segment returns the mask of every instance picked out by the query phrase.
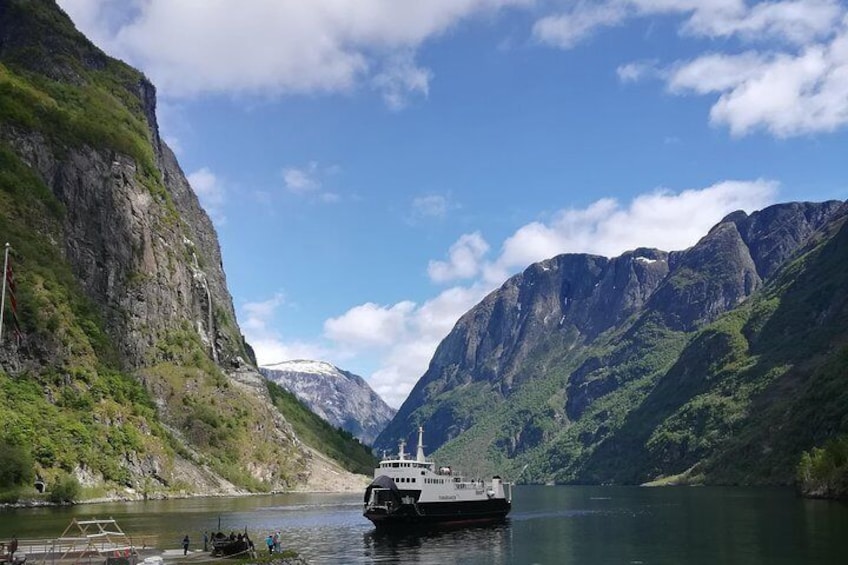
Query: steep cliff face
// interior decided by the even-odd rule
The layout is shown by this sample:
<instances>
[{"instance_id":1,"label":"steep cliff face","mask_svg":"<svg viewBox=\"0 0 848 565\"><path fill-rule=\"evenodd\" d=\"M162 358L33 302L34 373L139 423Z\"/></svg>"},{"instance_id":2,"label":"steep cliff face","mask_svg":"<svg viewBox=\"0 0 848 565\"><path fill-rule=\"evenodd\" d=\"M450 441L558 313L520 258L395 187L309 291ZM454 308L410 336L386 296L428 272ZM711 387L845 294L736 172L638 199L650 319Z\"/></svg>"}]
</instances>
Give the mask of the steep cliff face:
<instances>
[{"instance_id":1,"label":"steep cliff face","mask_svg":"<svg viewBox=\"0 0 848 565\"><path fill-rule=\"evenodd\" d=\"M764 292L768 284L793 260L821 243L828 229L842 221L848 207L842 202L780 204L750 215L740 212L729 215L689 250L669 253L642 248L613 259L582 255L563 255L534 265L512 278L464 316L438 348L429 368L376 443L377 448L389 447L401 438L409 441L420 423L424 425L430 447L441 447L439 454L480 467L482 461L494 468L516 469L529 462L528 477L538 480L637 481L664 474L682 464L699 461L716 451L680 449L679 457L629 475L612 472L610 462L620 450L621 430L640 428L637 419L641 403L677 360L692 337ZM651 395L656 402L689 402L684 399ZM665 421L657 421L642 434L662 426Z\"/></svg>"},{"instance_id":2,"label":"steep cliff face","mask_svg":"<svg viewBox=\"0 0 848 565\"><path fill-rule=\"evenodd\" d=\"M326 362L303 360L295 360L259 367L264 377L292 393L316 414L332 425L347 431L366 445L372 445L374 440L397 411L387 405L370 387L362 377L340 369Z\"/></svg>"},{"instance_id":3,"label":"steep cliff face","mask_svg":"<svg viewBox=\"0 0 848 565\"><path fill-rule=\"evenodd\" d=\"M0 15L0 58L9 69L7 73L27 80L55 102L55 116L35 115L33 120L4 120L0 134L13 151L42 178L65 209L60 246L87 293L102 304L107 324L118 339L128 367L140 365L156 344L174 327L189 319L213 354L229 362L246 353L235 323L235 315L227 288L215 230L187 182L171 150L162 141L157 130L155 88L143 75L105 55L83 37L52 2L41 1L32 3L6 2ZM123 109L125 124L98 124L105 128L127 129L129 141L96 136L82 111L90 105L118 114ZM57 94L72 95L77 88L84 99L77 108L65 103ZM24 88L9 80L6 84L14 96L24 98ZM136 146L132 155L122 150L128 142ZM96 91L101 84L108 86L108 93ZM119 99L101 100L111 95Z\"/></svg>"},{"instance_id":4,"label":"steep cliff face","mask_svg":"<svg viewBox=\"0 0 848 565\"><path fill-rule=\"evenodd\" d=\"M235 366L239 357L249 359L237 328L214 229L167 147L160 144L157 159L163 165L162 194L157 196L138 178L137 163L131 158L111 151L87 147L62 148L59 155L41 133L3 127L0 136L46 183L65 210L61 240L57 242L88 296L100 304L110 335L114 335L126 368L133 368L161 360L166 356L158 346L177 328L196 332L212 358Z\"/></svg>"},{"instance_id":5,"label":"steep cliff face","mask_svg":"<svg viewBox=\"0 0 848 565\"><path fill-rule=\"evenodd\" d=\"M553 332L559 332L575 343L591 340L639 310L668 271L666 253L649 249L640 249L614 259L585 255L563 255L531 266L508 281L460 319L455 328L437 350L427 375L433 375L443 368L454 365L460 371L469 371L469 377L487 380L502 380L508 389L517 370L525 361L535 342Z\"/></svg>"},{"instance_id":6,"label":"steep cliff face","mask_svg":"<svg viewBox=\"0 0 848 565\"><path fill-rule=\"evenodd\" d=\"M210 492L293 488L307 483L317 465L329 465L298 440L291 427L270 401L267 388L240 333L228 290L216 233L169 148L157 133L155 89L142 74L102 53L82 36L52 0L11 0L0 4L0 149L6 173L0 181L0 228L13 247L19 281L24 342L0 344L0 360L9 384L4 393L19 395L28 382L43 390L24 411L12 415L23 428L3 438L33 447L38 472L49 475L71 470L86 483L122 484L134 488ZM51 438L35 420L38 410L56 412L54 436L73 434L63 419L79 418L90 433L87 444L71 450L67 460L57 460ZM144 391L135 390L134 381L144 384Z\"/></svg>"}]
</instances>

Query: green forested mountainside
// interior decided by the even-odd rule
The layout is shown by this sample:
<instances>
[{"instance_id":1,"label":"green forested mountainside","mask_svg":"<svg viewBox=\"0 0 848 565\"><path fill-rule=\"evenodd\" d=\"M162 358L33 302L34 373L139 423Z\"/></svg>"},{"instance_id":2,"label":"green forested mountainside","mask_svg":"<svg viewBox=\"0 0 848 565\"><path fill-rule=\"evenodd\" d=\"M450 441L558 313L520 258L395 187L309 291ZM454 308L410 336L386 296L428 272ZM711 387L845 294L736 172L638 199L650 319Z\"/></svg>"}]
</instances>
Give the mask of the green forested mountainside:
<instances>
[{"instance_id":1,"label":"green forested mountainside","mask_svg":"<svg viewBox=\"0 0 848 565\"><path fill-rule=\"evenodd\" d=\"M0 445L11 454L0 467L0 490L5 501L34 494L32 478L42 478L50 488L67 484L68 476L86 486L81 496L141 496L283 489L303 484L309 473L308 455L297 443L302 442L351 468L363 464L359 443L333 430L325 430L290 403L270 404L260 376L247 365L253 354L240 337L222 273L213 271L220 262L214 230L198 206L170 152L159 139L155 119L155 90L138 71L103 54L80 34L52 0L8 0L0 3L0 243L11 242L18 315L24 339L16 345L7 324L0 350ZM286 419L298 420L297 437Z\"/></svg>"},{"instance_id":2,"label":"green forested mountainside","mask_svg":"<svg viewBox=\"0 0 848 565\"><path fill-rule=\"evenodd\" d=\"M359 442L351 433L330 424L313 412L293 394L271 381L267 381L267 386L273 402L291 424L298 436L309 445L322 446L321 451L339 461L349 471L366 475L371 475L377 464L377 460L369 447Z\"/></svg>"},{"instance_id":3,"label":"green forested mountainside","mask_svg":"<svg viewBox=\"0 0 848 565\"><path fill-rule=\"evenodd\" d=\"M660 283L649 285L632 257L624 257L581 273L577 279L550 274L586 259L576 256L547 261L524 272L471 311L439 348L431 368L388 429L412 428L411 421L446 435L433 457L460 465L472 472L498 472L530 482L639 484L644 483L793 484L803 454L848 431L848 232L844 203L818 205L780 204L755 215L730 216L693 248L668 257L669 270ZM648 296L642 303L635 299L629 314L594 336L585 330L587 323L569 326L569 319L579 319L583 301L600 310L614 298L601 289L612 276L621 297ZM587 280L600 296L575 289L575 280ZM539 279L539 273L563 279L559 287ZM539 331L532 328L548 318L560 319ZM566 304L560 317L550 296ZM656 261L656 256L641 259L642 264ZM491 335L503 336L489 343Z\"/></svg>"}]
</instances>

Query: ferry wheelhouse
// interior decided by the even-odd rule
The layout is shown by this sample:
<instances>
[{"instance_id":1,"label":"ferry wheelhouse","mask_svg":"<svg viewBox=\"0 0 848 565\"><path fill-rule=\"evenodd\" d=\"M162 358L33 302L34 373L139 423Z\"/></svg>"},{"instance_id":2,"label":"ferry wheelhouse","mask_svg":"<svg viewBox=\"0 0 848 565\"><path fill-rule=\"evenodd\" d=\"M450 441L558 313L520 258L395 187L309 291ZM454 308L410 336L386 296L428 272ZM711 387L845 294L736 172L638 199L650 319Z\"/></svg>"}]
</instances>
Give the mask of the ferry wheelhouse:
<instances>
[{"instance_id":1,"label":"ferry wheelhouse","mask_svg":"<svg viewBox=\"0 0 848 565\"><path fill-rule=\"evenodd\" d=\"M419 428L417 452L413 459L404 452L405 443L401 440L397 456L384 457L374 472L374 479L366 489L364 499L364 515L379 529L410 526L474 523L490 523L504 520L511 508L512 485L495 476L488 481L481 479L466 479L447 466L436 467L434 462L425 458L423 447L423 428Z\"/></svg>"}]
</instances>

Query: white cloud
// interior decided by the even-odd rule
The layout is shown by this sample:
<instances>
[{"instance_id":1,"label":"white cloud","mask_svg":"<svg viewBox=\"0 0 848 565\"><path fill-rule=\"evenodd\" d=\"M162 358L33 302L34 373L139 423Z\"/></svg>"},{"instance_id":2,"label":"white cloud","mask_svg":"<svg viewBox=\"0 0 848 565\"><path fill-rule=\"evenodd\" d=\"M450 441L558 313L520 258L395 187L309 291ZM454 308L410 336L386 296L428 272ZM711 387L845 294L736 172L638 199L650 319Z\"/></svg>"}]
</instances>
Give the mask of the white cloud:
<instances>
[{"instance_id":1,"label":"white cloud","mask_svg":"<svg viewBox=\"0 0 848 565\"><path fill-rule=\"evenodd\" d=\"M308 196L321 203L332 204L339 202L343 199L339 193L324 189L324 180L341 172L337 165L322 166L316 161L311 161L306 166L300 167L290 166L283 169L282 176L285 189L290 193L300 196Z\"/></svg>"},{"instance_id":2,"label":"white cloud","mask_svg":"<svg viewBox=\"0 0 848 565\"><path fill-rule=\"evenodd\" d=\"M277 293L268 300L257 302L249 302L242 305L240 311L240 326L245 335L247 341L252 347L260 365L266 365L287 360L300 359L323 359L327 357L328 353L327 349L320 344L301 341L286 341L276 329L275 319L277 312L287 302L283 293Z\"/></svg>"},{"instance_id":3,"label":"white cloud","mask_svg":"<svg viewBox=\"0 0 848 565\"><path fill-rule=\"evenodd\" d=\"M566 49L571 48L590 37L598 28L615 26L624 22L627 17L626 6L618 2L597 3L587 2L579 2L569 11L561 14L545 16L538 20L533 26L533 35L540 41L547 44Z\"/></svg>"},{"instance_id":4,"label":"white cloud","mask_svg":"<svg viewBox=\"0 0 848 565\"><path fill-rule=\"evenodd\" d=\"M625 83L630 82L636 82L648 77L656 75L659 71L657 61L638 61L619 66L616 70L617 75L620 81Z\"/></svg>"},{"instance_id":5,"label":"white cloud","mask_svg":"<svg viewBox=\"0 0 848 565\"><path fill-rule=\"evenodd\" d=\"M266 301L245 303L242 307L244 318L240 324L242 329L257 334L263 334L268 332L268 325L269 321L274 315L277 309L285 303L285 297L283 293L279 292Z\"/></svg>"},{"instance_id":6,"label":"white cloud","mask_svg":"<svg viewBox=\"0 0 848 565\"><path fill-rule=\"evenodd\" d=\"M460 204L454 201L449 193L445 195L437 194L429 194L422 196L417 196L412 199L411 206L411 213L406 219L407 223L414 225L418 224L431 220L442 220L446 218L451 211L461 208Z\"/></svg>"},{"instance_id":7,"label":"white cloud","mask_svg":"<svg viewBox=\"0 0 848 565\"><path fill-rule=\"evenodd\" d=\"M187 175L187 179L192 188L206 211L215 224L220 226L226 222L226 218L224 214L224 206L226 198L226 191L220 179L207 167L204 167Z\"/></svg>"},{"instance_id":8,"label":"white cloud","mask_svg":"<svg viewBox=\"0 0 848 565\"><path fill-rule=\"evenodd\" d=\"M360 0L351 3L332 0L287 1L259 0L239 3L237 8L228 0L207 0L201 3L188 0L148 0L138 3L129 21L112 22L105 30L102 24L110 3L96 3L89 0L60 0L60 4L73 16L78 26L109 52L143 68L166 96L189 97L204 93L244 93L265 95L347 91L375 77L375 69L382 69L377 83L390 105L403 104L410 93L426 94L431 73L414 65L411 56L399 65L392 55L401 52L413 53L426 40L441 34L463 21L510 6L529 4L528 0Z\"/></svg>"},{"instance_id":9,"label":"white cloud","mask_svg":"<svg viewBox=\"0 0 848 565\"><path fill-rule=\"evenodd\" d=\"M738 35L748 41L761 41L769 39L775 39L800 45L831 35L844 10L836 0L787 0L776 2L760 2L754 4L747 10L733 2L728 2L725 8L709 12L697 10L685 26L685 31L698 36L723 37Z\"/></svg>"},{"instance_id":10,"label":"white cloud","mask_svg":"<svg viewBox=\"0 0 848 565\"><path fill-rule=\"evenodd\" d=\"M680 94L690 91L700 94L723 91L753 78L759 74L759 68L766 63L766 57L755 52L747 52L737 55L711 54L702 56L695 60L687 63L679 64L676 68L666 71L665 76L669 90L674 93Z\"/></svg>"},{"instance_id":11,"label":"white cloud","mask_svg":"<svg viewBox=\"0 0 848 565\"><path fill-rule=\"evenodd\" d=\"M669 91L676 94L719 95L710 112L710 120L713 125L727 126L733 135L739 136L762 130L780 138L835 130L848 124L848 7L834 0L789 0L757 3L750 6L729 0L724 3L707 3L701 9L685 8L692 13L681 29L689 34L711 37L735 37L760 47L740 53L715 52L676 62L663 69L656 67L653 71L638 61L618 67L619 80L630 82L649 76L656 76L666 81ZM660 0L637 0L643 11L682 11L682 6L675 8Z\"/></svg>"},{"instance_id":12,"label":"white cloud","mask_svg":"<svg viewBox=\"0 0 848 565\"><path fill-rule=\"evenodd\" d=\"M428 267L428 274L433 282L442 283L457 279L466 279L476 276L480 270L482 257L489 251L489 246L478 231L470 234L465 234L449 248L449 261L430 261Z\"/></svg>"},{"instance_id":13,"label":"white cloud","mask_svg":"<svg viewBox=\"0 0 848 565\"><path fill-rule=\"evenodd\" d=\"M665 250L683 249L692 245L726 214L739 209L750 211L762 208L774 201L778 186L776 182L764 180L750 181L724 181L703 189L692 189L676 193L662 189L635 197L626 208L614 199L601 199L584 209L567 209L557 212L549 223L535 222L522 227L504 242L500 256L490 268L492 273L512 272L516 269L561 253L578 252L615 256L637 247L654 247Z\"/></svg>"},{"instance_id":14,"label":"white cloud","mask_svg":"<svg viewBox=\"0 0 848 565\"><path fill-rule=\"evenodd\" d=\"M433 77L433 73L428 69L417 66L414 59L414 53L411 49L407 49L388 58L382 71L374 77L373 84L382 94L385 103L391 110L398 111L403 109L407 106L412 95L428 96L430 81Z\"/></svg>"},{"instance_id":15,"label":"white cloud","mask_svg":"<svg viewBox=\"0 0 848 565\"><path fill-rule=\"evenodd\" d=\"M334 204L340 202L342 199L340 194L332 192L325 192L318 195L321 202L329 204Z\"/></svg>"},{"instance_id":16,"label":"white cloud","mask_svg":"<svg viewBox=\"0 0 848 565\"><path fill-rule=\"evenodd\" d=\"M161 100L157 100L156 109L156 116L160 134L162 138L177 156L181 156L183 152L183 146L181 140L184 136L193 133L193 128L186 116L186 109L183 104L176 104Z\"/></svg>"},{"instance_id":17,"label":"white cloud","mask_svg":"<svg viewBox=\"0 0 848 565\"><path fill-rule=\"evenodd\" d=\"M401 404L417 380L425 371L438 344L448 334L459 317L485 296L494 287L478 283L465 287L450 288L420 305L407 301L385 306L372 303L368 303L353 307L338 317L329 319L324 324L324 341L287 341L275 328L274 318L279 308L285 304L285 297L280 293L265 301L244 304L240 310L240 324L248 342L253 347L260 365L295 359L310 359L327 360L341 367L350 369L350 364L360 364L376 355L379 367L369 375L364 375L372 387L386 402L395 407Z\"/></svg>"},{"instance_id":18,"label":"white cloud","mask_svg":"<svg viewBox=\"0 0 848 565\"><path fill-rule=\"evenodd\" d=\"M288 167L283 170L283 177L286 189L291 192L297 194L302 194L317 190L321 185L316 176L318 165L314 161L302 168L292 167Z\"/></svg>"},{"instance_id":19,"label":"white cloud","mask_svg":"<svg viewBox=\"0 0 848 565\"><path fill-rule=\"evenodd\" d=\"M349 350L376 350L379 360L379 368L368 376L369 385L391 405L398 408L417 381L425 372L436 348L453 327L460 316L481 300L493 287L476 283L468 287L456 287L448 289L419 306L407 300L387 307L369 303L352 308L341 316L327 321L325 325L325 337L335 342L338 348Z\"/></svg>"},{"instance_id":20,"label":"white cloud","mask_svg":"<svg viewBox=\"0 0 848 565\"><path fill-rule=\"evenodd\" d=\"M728 126L734 135L744 135L759 129L765 130L778 137L786 137L811 133L832 131L848 123L848 25L828 45L813 45L796 54L762 55L750 52L737 55L714 55L704 56L681 65L668 74L668 87L674 93L719 94L719 98L710 110L710 118L713 124Z\"/></svg>"},{"instance_id":21,"label":"white cloud","mask_svg":"<svg viewBox=\"0 0 848 565\"><path fill-rule=\"evenodd\" d=\"M796 45L802 45L832 36L838 23L845 13L845 7L837 0L786 0L750 3L743 0L607 0L602 2L577 1L568 9L555 14L546 14L538 19L533 30L534 36L544 43L561 48L568 49L589 38L601 29L621 25L633 18L657 16L677 17L682 18L680 29L683 34L697 37L720 38L735 36L750 42L776 41Z\"/></svg>"},{"instance_id":22,"label":"white cloud","mask_svg":"<svg viewBox=\"0 0 848 565\"><path fill-rule=\"evenodd\" d=\"M379 91L390 109L403 109L414 96L428 97L434 72L415 63L418 50L425 41L432 40L462 22L510 7L534 7L537 18L531 33L539 42L567 49L589 39L601 29L624 25L636 18L660 17L677 19L682 37L735 39L757 47L744 54L730 52L706 54L673 63L660 76L676 78L680 72L696 72L705 62L736 74L701 76L705 83L693 83L690 92L720 94L710 116L713 124L726 125L737 135L761 129L781 137L836 129L848 122L845 49L848 8L838 0L779 0L761 3L742 0L578 0L563 8L561 3L541 3L530 0L385 0L284 2L257 0L240 4L236 11L227 0L206 0L200 10L191 0L149 0L127 4L118 0L60 0L80 28L111 53L142 67L166 97L188 97L210 93L245 94L267 96L296 93L345 92L369 83ZM655 75L658 67L630 62L617 68L623 82ZM737 44L724 41L717 46L726 50Z\"/></svg>"},{"instance_id":23,"label":"white cloud","mask_svg":"<svg viewBox=\"0 0 848 565\"><path fill-rule=\"evenodd\" d=\"M710 112L710 118L714 123L727 125L735 135L744 135L755 129L764 129L779 137L784 137L824 131L832 131L848 123L848 49L839 54L838 50L848 44L848 32L838 39L844 45L832 45L825 49L814 47L796 56L781 56L761 65L748 80L742 81L725 90Z\"/></svg>"},{"instance_id":24,"label":"white cloud","mask_svg":"<svg viewBox=\"0 0 848 565\"><path fill-rule=\"evenodd\" d=\"M58 3L74 22L77 28L98 45L106 45L110 43L115 33L128 19L137 14L132 5L124 0L59 0Z\"/></svg>"},{"instance_id":25,"label":"white cloud","mask_svg":"<svg viewBox=\"0 0 848 565\"><path fill-rule=\"evenodd\" d=\"M324 325L325 335L329 338L346 346L365 347L386 346L405 332L408 314L415 309L415 304L409 301L404 301L387 308L373 303L368 303L352 308L340 317L327 320Z\"/></svg>"},{"instance_id":26,"label":"white cloud","mask_svg":"<svg viewBox=\"0 0 848 565\"><path fill-rule=\"evenodd\" d=\"M526 266L534 262L568 251L597 252L599 229L615 212L619 205L614 199L605 198L597 201L585 209L580 210L568 209L559 211L551 223L533 222L520 228L503 243L501 255L489 269L489 277L499 276L511 272L516 268Z\"/></svg>"},{"instance_id":27,"label":"white cloud","mask_svg":"<svg viewBox=\"0 0 848 565\"><path fill-rule=\"evenodd\" d=\"M440 195L427 195L429 196L415 197L413 200L413 208L415 216L426 217L436 217L443 218L447 214L448 204L447 198Z\"/></svg>"},{"instance_id":28,"label":"white cloud","mask_svg":"<svg viewBox=\"0 0 848 565\"><path fill-rule=\"evenodd\" d=\"M269 365L285 361L304 359L315 360L327 359L328 353L327 349L315 343L303 341L284 341L278 336L272 335L257 337L252 337L246 333L247 341L254 350L259 365Z\"/></svg>"}]
</instances>

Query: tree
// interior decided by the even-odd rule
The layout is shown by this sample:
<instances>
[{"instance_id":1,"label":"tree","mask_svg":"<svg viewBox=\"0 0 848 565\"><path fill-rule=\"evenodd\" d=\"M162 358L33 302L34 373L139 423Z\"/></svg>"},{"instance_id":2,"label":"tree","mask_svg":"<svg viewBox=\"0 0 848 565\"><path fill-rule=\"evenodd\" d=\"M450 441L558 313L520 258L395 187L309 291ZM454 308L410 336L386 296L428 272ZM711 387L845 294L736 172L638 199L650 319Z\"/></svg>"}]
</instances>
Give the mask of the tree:
<instances>
[{"instance_id":1,"label":"tree","mask_svg":"<svg viewBox=\"0 0 848 565\"><path fill-rule=\"evenodd\" d=\"M0 445L0 489L5 489L32 484L35 476L32 456L29 452L21 446L13 445L9 445L4 443Z\"/></svg>"},{"instance_id":2,"label":"tree","mask_svg":"<svg viewBox=\"0 0 848 565\"><path fill-rule=\"evenodd\" d=\"M848 495L848 434L828 440L823 448L813 448L810 452L803 452L797 471L797 481L803 495L814 497L847 499Z\"/></svg>"}]
</instances>

